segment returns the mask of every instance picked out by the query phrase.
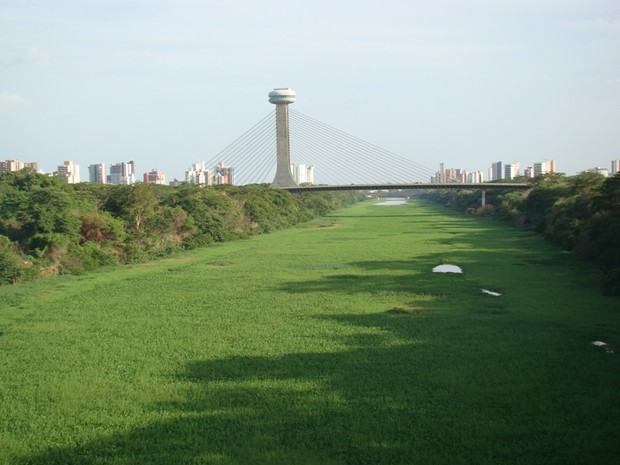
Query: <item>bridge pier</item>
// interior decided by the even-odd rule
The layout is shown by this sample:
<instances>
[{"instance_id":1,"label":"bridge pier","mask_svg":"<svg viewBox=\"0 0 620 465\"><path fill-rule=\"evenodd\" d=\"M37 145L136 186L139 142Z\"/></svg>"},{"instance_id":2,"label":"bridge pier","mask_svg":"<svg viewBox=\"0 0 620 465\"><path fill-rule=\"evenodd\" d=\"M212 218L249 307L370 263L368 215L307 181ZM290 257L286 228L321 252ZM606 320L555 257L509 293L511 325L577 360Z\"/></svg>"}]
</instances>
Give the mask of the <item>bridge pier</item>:
<instances>
[{"instance_id":1,"label":"bridge pier","mask_svg":"<svg viewBox=\"0 0 620 465\"><path fill-rule=\"evenodd\" d=\"M485 207L486 203L486 192L487 191L483 190L481 192L481 207Z\"/></svg>"},{"instance_id":2,"label":"bridge pier","mask_svg":"<svg viewBox=\"0 0 620 465\"><path fill-rule=\"evenodd\" d=\"M291 174L290 159L289 119L288 112L288 104L295 102L295 94L291 89L285 88L278 88L269 93L269 101L276 105L276 139L277 155L276 174L271 186L279 188L289 188L298 187Z\"/></svg>"}]
</instances>

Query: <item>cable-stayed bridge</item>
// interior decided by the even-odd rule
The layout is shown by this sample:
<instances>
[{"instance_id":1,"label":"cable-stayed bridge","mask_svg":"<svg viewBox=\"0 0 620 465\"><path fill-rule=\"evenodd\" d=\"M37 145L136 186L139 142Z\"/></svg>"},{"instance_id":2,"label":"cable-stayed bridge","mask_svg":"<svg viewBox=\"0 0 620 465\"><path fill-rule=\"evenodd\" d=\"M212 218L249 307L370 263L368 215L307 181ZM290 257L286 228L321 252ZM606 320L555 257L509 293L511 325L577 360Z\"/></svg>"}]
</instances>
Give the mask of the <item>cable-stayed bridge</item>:
<instances>
[{"instance_id":1,"label":"cable-stayed bridge","mask_svg":"<svg viewBox=\"0 0 620 465\"><path fill-rule=\"evenodd\" d=\"M316 184L366 184L428 182L435 173L430 169L345 133L315 119L290 109L290 158L292 164L314 165ZM235 184L271 183L276 173L276 122L275 111L272 111L207 163L210 167L222 161L235 169Z\"/></svg>"},{"instance_id":2,"label":"cable-stayed bridge","mask_svg":"<svg viewBox=\"0 0 620 465\"><path fill-rule=\"evenodd\" d=\"M296 191L345 190L455 188L464 189L517 189L528 188L527 184L442 184L430 183L431 178L436 174L434 170L412 160L389 151L332 127L318 120L287 107L295 101L295 93L287 88L279 88L270 93L270 102L276 104L276 110L269 113L242 135L208 162L207 167L222 162L235 169L235 185L270 183L275 187ZM300 187L291 179L290 164L310 165L314 167L314 185Z\"/></svg>"}]
</instances>

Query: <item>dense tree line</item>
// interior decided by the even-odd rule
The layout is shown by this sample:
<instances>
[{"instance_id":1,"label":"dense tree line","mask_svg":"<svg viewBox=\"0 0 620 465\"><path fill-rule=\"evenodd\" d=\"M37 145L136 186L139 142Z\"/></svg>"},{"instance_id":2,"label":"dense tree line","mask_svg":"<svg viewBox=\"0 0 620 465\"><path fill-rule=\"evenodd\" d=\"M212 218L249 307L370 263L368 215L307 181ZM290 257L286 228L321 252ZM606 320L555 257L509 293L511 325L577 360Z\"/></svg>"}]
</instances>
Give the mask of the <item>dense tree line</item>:
<instances>
[{"instance_id":1,"label":"dense tree line","mask_svg":"<svg viewBox=\"0 0 620 465\"><path fill-rule=\"evenodd\" d=\"M190 185L175 187L140 184L117 186L84 183L75 185L66 184L58 178L42 175L29 170L0 174L0 284L14 283L47 275L83 273L101 266L144 261L180 251L268 232L296 224L359 200L359 194L347 192L331 193L309 193L296 196L264 185L201 187Z\"/></svg>"},{"instance_id":2,"label":"dense tree line","mask_svg":"<svg viewBox=\"0 0 620 465\"><path fill-rule=\"evenodd\" d=\"M487 206L480 207L480 191L437 191L429 196L444 204L474 214L492 215L520 227L533 229L544 236L549 241L567 250L575 252L578 256L595 264L601 271L604 290L608 295L620 295L620 174L607 178L597 173L583 173L575 176L566 176L562 174L551 174L540 176L530 180L524 179L514 180L522 182L531 182L532 188L526 191L490 191L486 193Z\"/></svg>"}]
</instances>

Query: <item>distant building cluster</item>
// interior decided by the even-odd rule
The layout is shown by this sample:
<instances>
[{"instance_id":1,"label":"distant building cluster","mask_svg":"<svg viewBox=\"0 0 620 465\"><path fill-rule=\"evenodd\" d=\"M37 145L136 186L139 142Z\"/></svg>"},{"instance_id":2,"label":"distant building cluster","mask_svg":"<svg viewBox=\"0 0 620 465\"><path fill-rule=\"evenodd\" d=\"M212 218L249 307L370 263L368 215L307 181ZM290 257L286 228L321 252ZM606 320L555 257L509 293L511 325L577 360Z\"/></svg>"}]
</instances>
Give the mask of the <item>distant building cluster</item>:
<instances>
[{"instance_id":1,"label":"distant building cluster","mask_svg":"<svg viewBox=\"0 0 620 465\"><path fill-rule=\"evenodd\" d=\"M88 182L101 184L124 185L129 185L133 184L137 181L136 174L136 168L134 160L127 162L121 162L110 165L108 173L106 163L91 164L88 168ZM81 182L80 175L80 167L70 160L66 160L53 173L49 173L50 176L58 177L68 184L75 184ZM42 173L38 168L37 162L25 163L15 160L7 160L0 163L0 173L8 171L19 171L26 168ZM149 184L165 184L165 174L161 171L154 169L143 174L142 181Z\"/></svg>"},{"instance_id":2,"label":"distant building cluster","mask_svg":"<svg viewBox=\"0 0 620 465\"><path fill-rule=\"evenodd\" d=\"M607 177L608 176L613 176L620 172L620 159L616 160L612 160L611 165L611 170L608 170L605 168L598 167L587 169L586 172L591 172L601 174Z\"/></svg>"},{"instance_id":3,"label":"distant building cluster","mask_svg":"<svg viewBox=\"0 0 620 465\"><path fill-rule=\"evenodd\" d=\"M109 174L107 174L105 163L94 164L89 166L89 182L93 183L117 185L131 185L138 181L136 174L136 166L133 160L128 162L120 162L110 165L109 170ZM142 178L143 182L149 184L165 184L165 174L161 171L154 169L148 172L144 172Z\"/></svg>"},{"instance_id":4,"label":"distant building cluster","mask_svg":"<svg viewBox=\"0 0 620 465\"><path fill-rule=\"evenodd\" d=\"M440 169L436 172L435 176L431 177L431 183L481 183L486 181L482 171L468 172L466 170L454 168L446 168L444 163L440 163Z\"/></svg>"},{"instance_id":5,"label":"distant building cluster","mask_svg":"<svg viewBox=\"0 0 620 465\"><path fill-rule=\"evenodd\" d=\"M0 162L0 173L5 172L15 171L19 171L25 168L31 169L38 172L38 166L37 162L31 162L27 163L21 162L17 160L8 160Z\"/></svg>"},{"instance_id":6,"label":"distant building cluster","mask_svg":"<svg viewBox=\"0 0 620 465\"><path fill-rule=\"evenodd\" d=\"M143 181L145 184L149 184L166 185L166 177L164 172L156 169L150 171L143 174Z\"/></svg>"},{"instance_id":7,"label":"distant building cluster","mask_svg":"<svg viewBox=\"0 0 620 465\"><path fill-rule=\"evenodd\" d=\"M105 163L101 163L89 165L89 182L93 183L117 185L132 185L138 181L136 173L136 165L133 160L128 162L120 162L110 165L108 174ZM161 171L154 169L148 172L143 172L142 181L149 184L165 184L165 174Z\"/></svg>"},{"instance_id":8,"label":"distant building cluster","mask_svg":"<svg viewBox=\"0 0 620 465\"><path fill-rule=\"evenodd\" d=\"M492 163L488 169L486 177L482 171L468 172L462 169L446 168L442 162L440 168L431 179L431 183L481 183L487 181L511 180L518 177L533 177L544 174L556 172L556 164L555 160L544 160L527 167L522 170L520 162L504 163L500 161Z\"/></svg>"},{"instance_id":9,"label":"distant building cluster","mask_svg":"<svg viewBox=\"0 0 620 465\"><path fill-rule=\"evenodd\" d=\"M234 184L234 168L228 166L223 162L218 163L213 169L209 169L204 162L199 162L192 164L185 174L185 182L191 184L203 186L217 185L230 184Z\"/></svg>"}]
</instances>

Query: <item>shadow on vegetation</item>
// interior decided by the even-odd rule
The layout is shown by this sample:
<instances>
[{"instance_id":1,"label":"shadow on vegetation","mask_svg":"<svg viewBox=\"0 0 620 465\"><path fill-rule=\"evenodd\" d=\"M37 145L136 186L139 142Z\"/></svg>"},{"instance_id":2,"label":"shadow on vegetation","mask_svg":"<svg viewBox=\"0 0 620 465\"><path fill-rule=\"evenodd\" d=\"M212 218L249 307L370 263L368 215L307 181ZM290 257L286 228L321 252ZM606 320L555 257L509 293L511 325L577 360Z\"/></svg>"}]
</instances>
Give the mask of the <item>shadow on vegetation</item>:
<instances>
[{"instance_id":1,"label":"shadow on vegetation","mask_svg":"<svg viewBox=\"0 0 620 465\"><path fill-rule=\"evenodd\" d=\"M52 449L43 454L21 460L21 464L87 464L132 463L183 464L188 463L241 464L398 464L426 463L433 445L442 446L437 458L447 459L464 447L461 427L454 430L454 401L451 388L447 389L433 359L435 355L418 337L425 328L384 313L370 316L344 315L334 317L339 323L364 327L380 328L398 335L403 343L395 346L388 344L389 335L361 334L346 339L348 350L331 353L292 353L281 357L247 356L208 361L200 360L189 362L174 378L173 382L182 384L186 392L182 401L160 403L151 407L166 419L75 447Z\"/></svg>"},{"instance_id":2,"label":"shadow on vegetation","mask_svg":"<svg viewBox=\"0 0 620 465\"><path fill-rule=\"evenodd\" d=\"M244 356L213 360L195 360L186 364L171 380L184 392L182 400L160 402L150 408L161 420L72 447L58 448L21 460L21 464L277 464L409 464L524 463L519 451L526 450L535 463L567 463L582 463L599 444L588 445L588 427L581 433L583 413L562 408L559 415L546 419L558 406L565 382L547 374L550 368L536 356L513 358L508 347L502 347L503 334L480 330L464 321L417 319L408 316L380 313L367 315L347 314L325 318L363 329L382 329L381 333L359 333L344 340L348 349L329 353L291 353L278 357ZM494 344L493 355L488 352L488 344ZM528 370L525 378L519 368ZM611 453L617 447L601 450Z\"/></svg>"}]
</instances>

